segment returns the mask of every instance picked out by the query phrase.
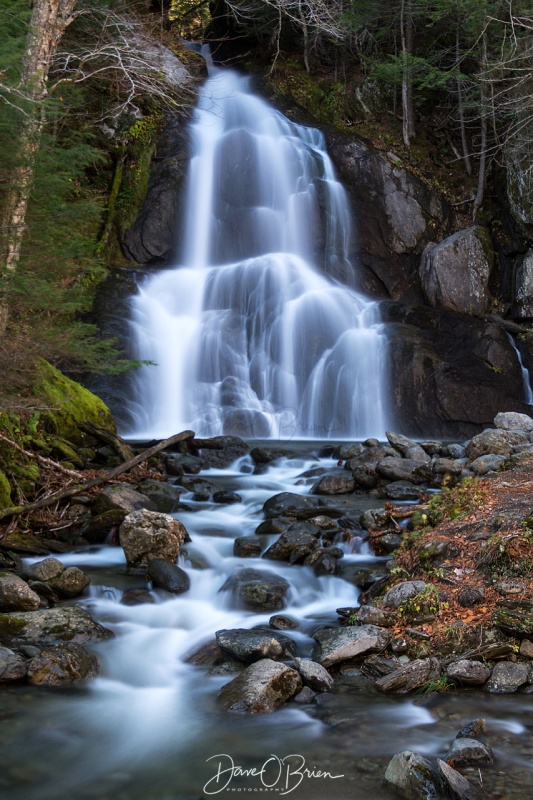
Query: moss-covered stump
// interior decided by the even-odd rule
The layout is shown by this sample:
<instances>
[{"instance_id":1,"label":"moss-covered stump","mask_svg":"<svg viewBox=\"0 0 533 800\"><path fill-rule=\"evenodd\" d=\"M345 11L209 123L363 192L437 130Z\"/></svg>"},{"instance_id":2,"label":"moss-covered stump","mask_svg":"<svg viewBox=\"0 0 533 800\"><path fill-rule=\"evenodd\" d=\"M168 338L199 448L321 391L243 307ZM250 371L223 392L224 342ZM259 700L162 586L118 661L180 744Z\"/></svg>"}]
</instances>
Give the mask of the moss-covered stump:
<instances>
[{"instance_id":1,"label":"moss-covered stump","mask_svg":"<svg viewBox=\"0 0 533 800\"><path fill-rule=\"evenodd\" d=\"M34 392L43 402L48 407L41 414L41 420L44 428L50 433L75 444L84 444L86 436L78 429L77 422L88 421L115 431L115 423L111 413L103 401L87 389L68 378L46 361L41 360L39 364L40 378L34 388Z\"/></svg>"}]
</instances>

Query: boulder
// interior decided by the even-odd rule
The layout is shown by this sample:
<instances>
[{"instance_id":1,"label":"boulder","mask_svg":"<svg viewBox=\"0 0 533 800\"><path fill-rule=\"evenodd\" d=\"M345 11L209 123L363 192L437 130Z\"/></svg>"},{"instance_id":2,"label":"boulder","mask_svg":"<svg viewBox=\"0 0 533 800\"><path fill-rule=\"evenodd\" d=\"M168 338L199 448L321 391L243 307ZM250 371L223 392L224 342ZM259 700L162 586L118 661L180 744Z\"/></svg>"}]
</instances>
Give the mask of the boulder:
<instances>
[{"instance_id":1,"label":"boulder","mask_svg":"<svg viewBox=\"0 0 533 800\"><path fill-rule=\"evenodd\" d=\"M510 454L514 445L529 443L527 434L516 431L511 431L496 429L488 429L473 437L466 447L466 455L472 461L483 455L501 455L506 456Z\"/></svg>"},{"instance_id":2,"label":"boulder","mask_svg":"<svg viewBox=\"0 0 533 800\"><path fill-rule=\"evenodd\" d=\"M294 531L287 531L281 535L277 541L269 547L263 555L263 558L272 560L297 562L295 561L303 561L305 557L318 547L317 537L309 533ZM294 559L293 555L298 555Z\"/></svg>"},{"instance_id":3,"label":"boulder","mask_svg":"<svg viewBox=\"0 0 533 800\"><path fill-rule=\"evenodd\" d=\"M287 658L295 654L295 646L293 640L286 636L260 630L234 629L217 631L216 636L217 645L221 650L237 660L247 662L254 662L264 659L271 659L275 660Z\"/></svg>"},{"instance_id":4,"label":"boulder","mask_svg":"<svg viewBox=\"0 0 533 800\"><path fill-rule=\"evenodd\" d=\"M387 693L405 694L414 691L427 682L433 680L437 680L440 676L440 665L438 660L434 657L426 659L419 659L411 662L397 670L375 681L374 686L380 691Z\"/></svg>"},{"instance_id":5,"label":"boulder","mask_svg":"<svg viewBox=\"0 0 533 800\"><path fill-rule=\"evenodd\" d=\"M267 464L282 458L286 458L290 455L288 451L278 449L255 447L250 452L250 456L255 464L262 465Z\"/></svg>"},{"instance_id":6,"label":"boulder","mask_svg":"<svg viewBox=\"0 0 533 800\"><path fill-rule=\"evenodd\" d=\"M234 541L234 545L233 552L235 556L243 558L256 558L260 557L266 545L267 541L265 536L252 535L250 536L237 537Z\"/></svg>"},{"instance_id":7,"label":"boulder","mask_svg":"<svg viewBox=\"0 0 533 800\"><path fill-rule=\"evenodd\" d=\"M481 800L481 796L476 788L456 770L444 761L437 759L437 766L444 784L448 790L447 794L451 796L452 800Z\"/></svg>"},{"instance_id":8,"label":"boulder","mask_svg":"<svg viewBox=\"0 0 533 800\"><path fill-rule=\"evenodd\" d=\"M457 600L460 605L467 608L472 608L483 602L485 595L484 589L481 587L463 587L459 592L457 596Z\"/></svg>"},{"instance_id":9,"label":"boulder","mask_svg":"<svg viewBox=\"0 0 533 800\"><path fill-rule=\"evenodd\" d=\"M352 472L352 476L357 487L365 489L372 489L376 487L380 480L376 472L374 467L368 465L356 466Z\"/></svg>"},{"instance_id":10,"label":"boulder","mask_svg":"<svg viewBox=\"0 0 533 800\"><path fill-rule=\"evenodd\" d=\"M155 558L148 561L147 574L155 587L161 588L173 594L181 594L188 591L190 587L190 580L188 574L180 567L164 558Z\"/></svg>"},{"instance_id":11,"label":"boulder","mask_svg":"<svg viewBox=\"0 0 533 800\"><path fill-rule=\"evenodd\" d=\"M392 481L408 481L412 483L419 484L429 479L431 474L429 468L426 463L416 460L408 458L390 457L386 457L379 462L376 466L376 472L382 477Z\"/></svg>"},{"instance_id":12,"label":"boulder","mask_svg":"<svg viewBox=\"0 0 533 800\"><path fill-rule=\"evenodd\" d=\"M48 580L48 585L63 598L73 598L79 596L90 583L89 577L81 570L77 566L65 567L61 573Z\"/></svg>"},{"instance_id":13,"label":"boulder","mask_svg":"<svg viewBox=\"0 0 533 800\"><path fill-rule=\"evenodd\" d=\"M467 737L455 738L446 756L446 761L453 766L466 766L484 764L492 764L494 759L491 748L487 745L475 739Z\"/></svg>"},{"instance_id":14,"label":"boulder","mask_svg":"<svg viewBox=\"0 0 533 800\"><path fill-rule=\"evenodd\" d=\"M196 440L195 443L200 448L201 458L207 468L223 469L229 466L239 458L249 454L250 450L249 446L240 438L236 436L225 435L203 440Z\"/></svg>"},{"instance_id":15,"label":"boulder","mask_svg":"<svg viewBox=\"0 0 533 800\"><path fill-rule=\"evenodd\" d=\"M28 665L28 680L32 685L55 686L70 683L75 683L96 677L99 672L99 663L97 657L80 644L72 643L67 643L41 649L40 655L34 657Z\"/></svg>"},{"instance_id":16,"label":"boulder","mask_svg":"<svg viewBox=\"0 0 533 800\"><path fill-rule=\"evenodd\" d=\"M26 567L24 573L26 578L38 581L47 582L61 574L65 569L65 565L57 559L50 557L30 565Z\"/></svg>"},{"instance_id":17,"label":"boulder","mask_svg":"<svg viewBox=\"0 0 533 800\"><path fill-rule=\"evenodd\" d=\"M331 691L334 686L334 680L323 666L316 662L310 659L298 658L294 658L294 668L298 671L302 678L303 684L317 692Z\"/></svg>"},{"instance_id":18,"label":"boulder","mask_svg":"<svg viewBox=\"0 0 533 800\"><path fill-rule=\"evenodd\" d=\"M138 510L145 509L156 511L156 505L149 497L136 491L128 484L119 484L105 488L98 496L94 504L94 510L97 515L113 510L118 510L123 511L124 517L133 512Z\"/></svg>"},{"instance_id":19,"label":"boulder","mask_svg":"<svg viewBox=\"0 0 533 800\"><path fill-rule=\"evenodd\" d=\"M404 436L387 430L386 435L391 446L405 458L420 462L425 464L429 463L430 459L427 453L419 444Z\"/></svg>"},{"instance_id":20,"label":"boulder","mask_svg":"<svg viewBox=\"0 0 533 800\"><path fill-rule=\"evenodd\" d=\"M487 230L478 225L458 232L437 244L428 244L423 252L420 267L420 276L424 292L430 305L434 307L443 307L453 311L480 316L486 312L489 296L488 284L494 258L490 236Z\"/></svg>"},{"instance_id":21,"label":"boulder","mask_svg":"<svg viewBox=\"0 0 533 800\"><path fill-rule=\"evenodd\" d=\"M171 562L175 561L183 543L189 539L187 532L181 522L169 515L145 510L140 510L127 515L119 530L119 540L125 554L128 567L139 567L147 565L149 561L155 558L163 558Z\"/></svg>"},{"instance_id":22,"label":"boulder","mask_svg":"<svg viewBox=\"0 0 533 800\"><path fill-rule=\"evenodd\" d=\"M420 497L421 489L416 487L414 484L408 481L400 480L402 481L394 481L385 486L383 493L387 499L398 501L411 500L415 500Z\"/></svg>"},{"instance_id":23,"label":"boulder","mask_svg":"<svg viewBox=\"0 0 533 800\"><path fill-rule=\"evenodd\" d=\"M221 490L213 494L213 502L220 504L233 504L242 502L242 497L238 494L234 492L225 490Z\"/></svg>"},{"instance_id":24,"label":"boulder","mask_svg":"<svg viewBox=\"0 0 533 800\"><path fill-rule=\"evenodd\" d=\"M503 430L518 431L523 431L529 433L533 432L533 418L528 415L515 412L499 412L494 419L495 428Z\"/></svg>"},{"instance_id":25,"label":"boulder","mask_svg":"<svg viewBox=\"0 0 533 800\"><path fill-rule=\"evenodd\" d=\"M283 664L278 663L270 659L264 659L251 665L221 689L218 696L220 704L227 711L255 714L260 713L271 713L297 694L302 689L302 679L297 671Z\"/></svg>"},{"instance_id":26,"label":"boulder","mask_svg":"<svg viewBox=\"0 0 533 800\"><path fill-rule=\"evenodd\" d=\"M394 627L397 621L397 619L395 615L373 606L367 605L359 607L357 614L357 620L359 624L369 624L385 628Z\"/></svg>"},{"instance_id":27,"label":"boulder","mask_svg":"<svg viewBox=\"0 0 533 800\"><path fill-rule=\"evenodd\" d=\"M335 476L326 476L319 479L313 486L311 490L313 494L324 495L334 495L352 493L355 489L355 483L353 477Z\"/></svg>"},{"instance_id":28,"label":"boulder","mask_svg":"<svg viewBox=\"0 0 533 800\"><path fill-rule=\"evenodd\" d=\"M387 632L373 625L363 625L354 627L332 628L322 628L312 635L316 642L313 658L325 667L368 654L381 651L387 647L390 637Z\"/></svg>"},{"instance_id":29,"label":"boulder","mask_svg":"<svg viewBox=\"0 0 533 800\"><path fill-rule=\"evenodd\" d=\"M428 760L416 753L408 750L396 754L388 764L383 781L385 787L406 800L442 800L443 794L442 780L438 771Z\"/></svg>"},{"instance_id":30,"label":"boulder","mask_svg":"<svg viewBox=\"0 0 533 800\"><path fill-rule=\"evenodd\" d=\"M418 580L416 581L404 581L395 585L386 592L383 598L383 605L393 608L398 608L409 599L423 592L426 587L425 582Z\"/></svg>"},{"instance_id":31,"label":"boulder","mask_svg":"<svg viewBox=\"0 0 533 800\"><path fill-rule=\"evenodd\" d=\"M476 476L483 476L490 472L494 472L498 471L507 458L503 455L499 455L487 454L489 455L480 456L470 463L469 468Z\"/></svg>"},{"instance_id":32,"label":"boulder","mask_svg":"<svg viewBox=\"0 0 533 800\"><path fill-rule=\"evenodd\" d=\"M500 608L495 611L492 617L493 624L502 630L506 635L520 639L533 637L533 612L523 609L517 611L505 608Z\"/></svg>"},{"instance_id":33,"label":"boulder","mask_svg":"<svg viewBox=\"0 0 533 800\"><path fill-rule=\"evenodd\" d=\"M523 685L528 682L530 666L526 663L520 662L500 661L493 668L491 677L486 686L486 690L491 693L498 694L514 693Z\"/></svg>"},{"instance_id":34,"label":"boulder","mask_svg":"<svg viewBox=\"0 0 533 800\"><path fill-rule=\"evenodd\" d=\"M389 524L389 513L382 509L369 509L362 514L360 518L360 523L363 529L368 530L383 530L387 528Z\"/></svg>"},{"instance_id":35,"label":"boulder","mask_svg":"<svg viewBox=\"0 0 533 800\"><path fill-rule=\"evenodd\" d=\"M175 453L171 453L166 456L165 462L167 473L172 476L182 477L184 474L193 475L199 474L205 466L205 462L201 459L189 454Z\"/></svg>"},{"instance_id":36,"label":"boulder","mask_svg":"<svg viewBox=\"0 0 533 800\"><path fill-rule=\"evenodd\" d=\"M281 516L285 516L302 517L307 518L316 513L317 505L317 501L308 497L288 492L282 492L268 499L264 505L264 512L267 518L273 518Z\"/></svg>"},{"instance_id":37,"label":"boulder","mask_svg":"<svg viewBox=\"0 0 533 800\"><path fill-rule=\"evenodd\" d=\"M239 604L252 611L275 611L284 607L287 595L290 589L290 584L283 578L272 573L249 568L244 568L230 576L219 590L221 592L230 591Z\"/></svg>"},{"instance_id":38,"label":"boulder","mask_svg":"<svg viewBox=\"0 0 533 800\"><path fill-rule=\"evenodd\" d=\"M166 481L159 481L150 479L142 482L139 486L140 491L144 496L148 497L155 507L153 510L163 513L171 514L176 512L179 508L180 496L184 491L171 484Z\"/></svg>"},{"instance_id":39,"label":"boulder","mask_svg":"<svg viewBox=\"0 0 533 800\"><path fill-rule=\"evenodd\" d=\"M91 518L83 527L80 532L83 537L91 544L104 544L113 530L118 528L125 518L124 510L120 509L114 509L98 515Z\"/></svg>"},{"instance_id":40,"label":"boulder","mask_svg":"<svg viewBox=\"0 0 533 800\"><path fill-rule=\"evenodd\" d=\"M38 609L41 601L39 595L31 589L29 585L21 578L13 574L0 574L0 612L17 611L30 611Z\"/></svg>"},{"instance_id":41,"label":"boulder","mask_svg":"<svg viewBox=\"0 0 533 800\"><path fill-rule=\"evenodd\" d=\"M18 680L24 678L27 672L27 668L25 662L20 655L5 647L0 646L0 683Z\"/></svg>"},{"instance_id":42,"label":"boulder","mask_svg":"<svg viewBox=\"0 0 533 800\"><path fill-rule=\"evenodd\" d=\"M446 669L446 675L455 680L461 685L472 686L485 684L491 675L491 670L481 662L473 660L461 659L450 664Z\"/></svg>"},{"instance_id":43,"label":"boulder","mask_svg":"<svg viewBox=\"0 0 533 800\"><path fill-rule=\"evenodd\" d=\"M298 629L299 625L297 621L290 617L285 615L273 615L269 621L269 626L276 630L294 630Z\"/></svg>"},{"instance_id":44,"label":"boulder","mask_svg":"<svg viewBox=\"0 0 533 800\"><path fill-rule=\"evenodd\" d=\"M533 643L527 639L521 641L519 653L523 656L530 659L533 659Z\"/></svg>"},{"instance_id":45,"label":"boulder","mask_svg":"<svg viewBox=\"0 0 533 800\"><path fill-rule=\"evenodd\" d=\"M107 639L115 635L111 631L93 620L89 613L79 606L67 606L63 607L26 612L12 612L0 615L0 635L5 641L20 642L24 644L46 645L66 641L77 643L95 642Z\"/></svg>"}]
</instances>

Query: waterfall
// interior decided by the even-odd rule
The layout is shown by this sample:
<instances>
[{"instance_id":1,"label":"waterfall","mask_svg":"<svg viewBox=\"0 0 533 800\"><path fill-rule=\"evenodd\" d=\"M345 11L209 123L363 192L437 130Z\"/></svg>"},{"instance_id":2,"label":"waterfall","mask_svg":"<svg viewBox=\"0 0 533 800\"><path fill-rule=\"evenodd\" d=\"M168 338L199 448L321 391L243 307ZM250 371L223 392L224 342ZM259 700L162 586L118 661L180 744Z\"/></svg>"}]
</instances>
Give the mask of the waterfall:
<instances>
[{"instance_id":1,"label":"waterfall","mask_svg":"<svg viewBox=\"0 0 533 800\"><path fill-rule=\"evenodd\" d=\"M337 180L320 131L293 123L249 91L248 79L230 71L213 69L200 97L191 126L192 151L187 180L179 266L153 274L142 283L133 301L131 327L138 358L152 362L137 373L131 409L135 422L128 434L140 438L163 437L189 427L202 436L229 434L262 438L361 438L384 435L385 424L383 372L386 342L377 305L330 276L349 274L350 213L346 192Z\"/></svg>"},{"instance_id":2,"label":"waterfall","mask_svg":"<svg viewBox=\"0 0 533 800\"><path fill-rule=\"evenodd\" d=\"M524 365L521 353L514 340L513 336L509 333L507 333L508 339L516 354L521 371L522 377L524 397L525 403L532 405L533 403L533 392L530 374L528 368Z\"/></svg>"}]
</instances>

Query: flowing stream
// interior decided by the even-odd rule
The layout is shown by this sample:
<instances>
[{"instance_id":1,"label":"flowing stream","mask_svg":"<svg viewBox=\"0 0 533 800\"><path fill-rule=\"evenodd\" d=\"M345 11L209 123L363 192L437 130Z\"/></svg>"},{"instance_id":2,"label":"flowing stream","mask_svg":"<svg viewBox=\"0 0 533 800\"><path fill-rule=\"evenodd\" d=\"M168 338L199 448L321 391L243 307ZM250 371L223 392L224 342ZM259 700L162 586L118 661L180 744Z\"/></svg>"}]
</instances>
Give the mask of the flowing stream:
<instances>
[{"instance_id":1,"label":"flowing stream","mask_svg":"<svg viewBox=\"0 0 533 800\"><path fill-rule=\"evenodd\" d=\"M213 639L216 630L267 624L270 616L236 608L228 593L218 593L226 578L241 566L261 568L284 576L292 586L288 606L282 611L298 623L296 631L282 631L294 639L300 657L312 655L312 631L322 624L336 621L336 607L357 605L358 591L351 584L331 576L317 577L310 568L259 559L237 559L233 554L233 538L253 532L262 518L263 501L280 491L307 493L314 478L303 475L310 469L330 465L305 456L275 463L258 476L247 456L227 470L207 473L213 484L239 492L243 503L224 507L183 496L189 509L178 512L192 539L181 562L191 579L191 591L176 597L159 590L152 593L153 602L129 607L120 602L124 590L145 586L143 579L127 576L122 548L107 546L60 557L64 563L81 566L91 577L90 595L79 601L101 622L115 632L117 638L92 646L102 664L102 676L84 687L53 691L31 686L5 689L0 695L0 797L10 800L64 800L75 797L102 800L190 800L215 796L225 798L267 788L298 800L323 800L327 796L342 800L380 800L389 797L380 786L386 765L393 753L408 748L428 756L443 756L457 731L476 716L484 716L499 763L492 782L502 780L508 797L526 800L519 787L532 780L530 759L533 749L528 713L530 698L523 695L489 696L476 692L420 698L385 697L377 693L355 667L347 668L333 693L321 696L320 703L302 707L292 703L272 715L247 717L224 714L217 706L216 693L234 674L212 674L207 667L190 666L183 657ZM373 566L380 562L358 536L341 545L346 561ZM215 777L220 767L228 769L229 759L244 769L260 769L269 760L262 779L256 775ZM292 772L278 779L277 761L292 755ZM359 497L353 515L377 501ZM304 758L310 773L299 784L298 767Z\"/></svg>"},{"instance_id":2,"label":"flowing stream","mask_svg":"<svg viewBox=\"0 0 533 800\"><path fill-rule=\"evenodd\" d=\"M230 71L213 68L200 96L191 127L192 155L187 179L179 265L146 278L134 300L131 326L138 357L154 363L140 370L130 408L135 424L128 434L136 438L163 437L189 427L202 436L228 433L257 438L331 438L383 436L385 425L383 373L386 343L380 322L378 306L330 276L352 274L349 251L352 234L348 198L337 180L320 131L292 123L249 90L248 79Z\"/></svg>"}]
</instances>

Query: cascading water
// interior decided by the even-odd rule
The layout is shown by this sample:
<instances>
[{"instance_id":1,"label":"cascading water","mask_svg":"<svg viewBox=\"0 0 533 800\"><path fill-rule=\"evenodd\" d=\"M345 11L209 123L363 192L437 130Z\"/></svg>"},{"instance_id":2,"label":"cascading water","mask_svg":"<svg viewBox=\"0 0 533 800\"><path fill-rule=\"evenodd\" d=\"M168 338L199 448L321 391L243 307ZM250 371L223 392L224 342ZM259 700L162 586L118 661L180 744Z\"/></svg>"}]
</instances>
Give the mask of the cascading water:
<instances>
[{"instance_id":1,"label":"cascading water","mask_svg":"<svg viewBox=\"0 0 533 800\"><path fill-rule=\"evenodd\" d=\"M138 357L154 363L139 370L131 412L135 421L129 434L138 438L168 435L187 427L204 436L228 433L259 437L332 438L382 436L385 429L382 377L385 343L377 305L328 276L349 273L350 218L346 194L336 179L320 131L296 125L249 92L247 79L232 72L214 69L203 90L191 129L193 151L188 176L180 267L148 277L133 300L132 326Z\"/></svg>"}]
</instances>

